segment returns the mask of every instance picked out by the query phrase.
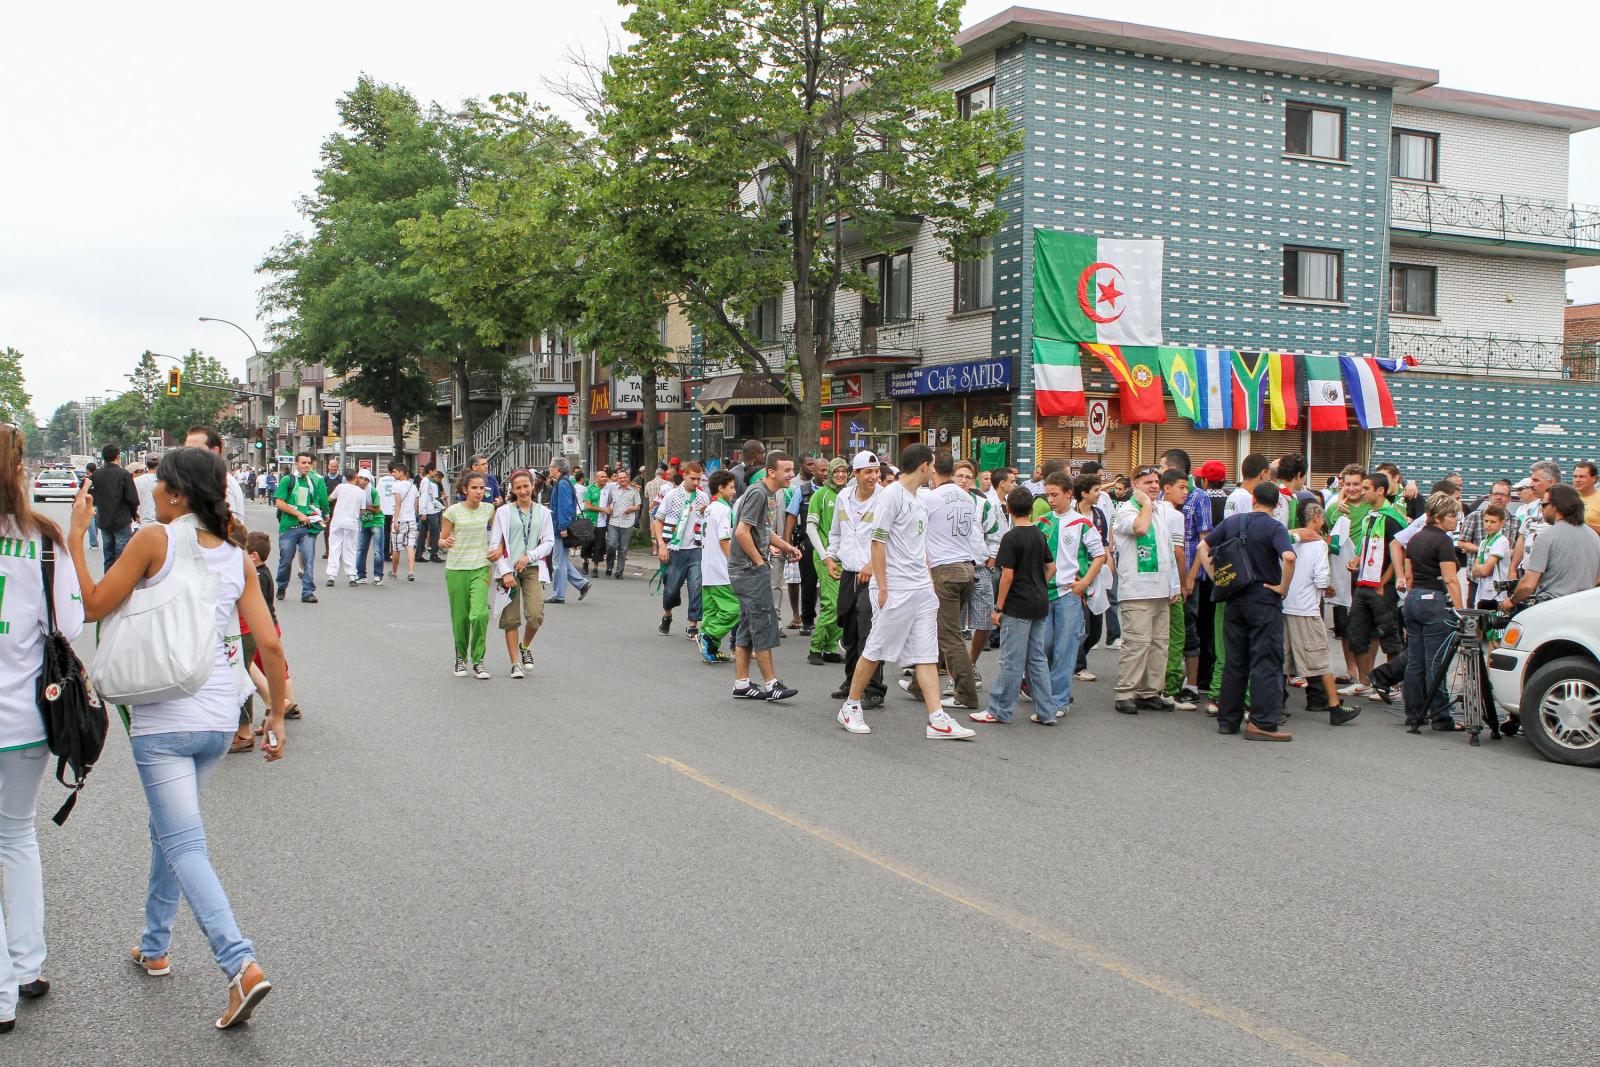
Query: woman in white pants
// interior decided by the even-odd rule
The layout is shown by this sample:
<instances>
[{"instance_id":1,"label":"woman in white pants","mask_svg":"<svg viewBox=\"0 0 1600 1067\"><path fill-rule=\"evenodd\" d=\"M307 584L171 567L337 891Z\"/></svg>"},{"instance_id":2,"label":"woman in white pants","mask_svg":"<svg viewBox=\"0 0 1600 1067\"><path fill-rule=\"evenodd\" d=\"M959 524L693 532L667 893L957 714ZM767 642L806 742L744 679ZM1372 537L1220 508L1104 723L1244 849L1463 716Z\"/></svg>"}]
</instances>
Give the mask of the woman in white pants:
<instances>
[{"instance_id":1,"label":"woman in white pants","mask_svg":"<svg viewBox=\"0 0 1600 1067\"><path fill-rule=\"evenodd\" d=\"M42 641L47 616L40 568L47 544L55 556L54 597L58 628L71 640L80 635L84 619L79 584L62 535L54 522L31 513L24 475L24 440L16 426L0 423L0 576L5 594L0 644L0 856L5 891L3 920L0 924L0 1035L14 1030L18 999L44 996L50 984L40 976L45 959L43 879L35 828L36 799L49 762L42 717L36 702L36 681L42 665Z\"/></svg>"}]
</instances>

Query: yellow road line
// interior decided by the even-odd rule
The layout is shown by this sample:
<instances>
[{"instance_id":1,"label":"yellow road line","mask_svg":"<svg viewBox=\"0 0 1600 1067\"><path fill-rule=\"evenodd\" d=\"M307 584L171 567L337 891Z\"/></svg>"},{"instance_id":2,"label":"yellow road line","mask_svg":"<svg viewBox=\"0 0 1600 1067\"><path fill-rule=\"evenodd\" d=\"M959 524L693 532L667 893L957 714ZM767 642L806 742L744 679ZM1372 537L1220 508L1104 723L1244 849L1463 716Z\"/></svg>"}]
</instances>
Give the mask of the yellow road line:
<instances>
[{"instance_id":1,"label":"yellow road line","mask_svg":"<svg viewBox=\"0 0 1600 1067\"><path fill-rule=\"evenodd\" d=\"M831 830L802 819L740 789L721 782L671 757L649 754L649 758L694 781L920 887L1063 950L1080 959L1164 997L1234 1027L1272 1047L1281 1049L1319 1067L1362 1067L1354 1058L1248 1013L1188 989L1155 972L1137 966L1037 918L962 891L949 884L871 850Z\"/></svg>"}]
</instances>

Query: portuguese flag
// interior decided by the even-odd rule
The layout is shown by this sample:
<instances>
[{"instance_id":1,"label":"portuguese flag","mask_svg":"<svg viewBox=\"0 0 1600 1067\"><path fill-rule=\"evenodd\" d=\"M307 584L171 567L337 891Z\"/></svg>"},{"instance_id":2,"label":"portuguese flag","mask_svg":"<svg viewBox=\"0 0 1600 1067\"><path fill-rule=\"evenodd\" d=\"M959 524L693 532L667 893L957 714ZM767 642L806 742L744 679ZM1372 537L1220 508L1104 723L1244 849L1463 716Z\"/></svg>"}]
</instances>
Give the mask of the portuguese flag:
<instances>
[{"instance_id":1,"label":"portuguese flag","mask_svg":"<svg viewBox=\"0 0 1600 1067\"><path fill-rule=\"evenodd\" d=\"M1166 419L1160 360L1157 347L1123 347L1099 344L1085 344L1084 348L1098 357L1119 384L1120 418L1123 423L1164 423Z\"/></svg>"}]
</instances>

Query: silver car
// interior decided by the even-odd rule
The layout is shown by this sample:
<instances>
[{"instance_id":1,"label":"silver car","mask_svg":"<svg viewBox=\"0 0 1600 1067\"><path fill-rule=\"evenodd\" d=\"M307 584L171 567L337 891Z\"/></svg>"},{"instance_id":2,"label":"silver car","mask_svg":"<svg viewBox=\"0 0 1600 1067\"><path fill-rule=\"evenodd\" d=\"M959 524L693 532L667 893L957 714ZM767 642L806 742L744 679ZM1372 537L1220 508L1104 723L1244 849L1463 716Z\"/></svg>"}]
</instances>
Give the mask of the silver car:
<instances>
[{"instance_id":1,"label":"silver car","mask_svg":"<svg viewBox=\"0 0 1600 1067\"><path fill-rule=\"evenodd\" d=\"M33 479L32 496L33 502L37 503L49 500L65 500L70 501L75 498L81 483L77 474L71 468L47 468L39 472Z\"/></svg>"}]
</instances>

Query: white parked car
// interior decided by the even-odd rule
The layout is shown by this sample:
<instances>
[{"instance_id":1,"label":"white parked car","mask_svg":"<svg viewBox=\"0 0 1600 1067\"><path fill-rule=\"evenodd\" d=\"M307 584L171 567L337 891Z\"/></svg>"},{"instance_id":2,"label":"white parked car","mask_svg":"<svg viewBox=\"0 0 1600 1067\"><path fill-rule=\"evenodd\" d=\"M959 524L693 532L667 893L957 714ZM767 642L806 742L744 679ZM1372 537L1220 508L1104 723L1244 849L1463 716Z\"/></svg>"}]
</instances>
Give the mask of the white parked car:
<instances>
[{"instance_id":1,"label":"white parked car","mask_svg":"<svg viewBox=\"0 0 1600 1067\"><path fill-rule=\"evenodd\" d=\"M1489 674L1495 701L1500 708L1520 715L1520 730L1540 754L1553 761L1582 766L1600 766L1600 587L1535 605L1517 614L1506 631L1504 643L1489 654Z\"/></svg>"},{"instance_id":2,"label":"white parked car","mask_svg":"<svg viewBox=\"0 0 1600 1067\"><path fill-rule=\"evenodd\" d=\"M51 500L73 500L78 492L80 481L76 472L69 468L47 468L40 471L33 479L32 498L35 503Z\"/></svg>"}]
</instances>

